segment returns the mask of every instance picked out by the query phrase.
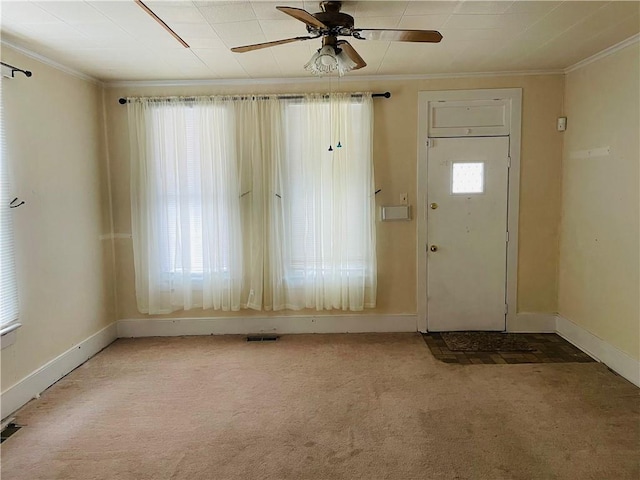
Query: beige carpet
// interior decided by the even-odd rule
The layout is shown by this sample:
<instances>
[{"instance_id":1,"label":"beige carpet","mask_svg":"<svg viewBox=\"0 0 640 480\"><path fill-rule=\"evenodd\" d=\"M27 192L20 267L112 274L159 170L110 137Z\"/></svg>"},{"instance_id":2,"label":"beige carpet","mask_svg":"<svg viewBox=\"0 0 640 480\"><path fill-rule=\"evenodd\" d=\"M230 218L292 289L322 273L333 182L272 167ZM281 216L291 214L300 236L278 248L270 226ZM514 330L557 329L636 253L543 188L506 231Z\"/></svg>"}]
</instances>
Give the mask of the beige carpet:
<instances>
[{"instance_id":1,"label":"beige carpet","mask_svg":"<svg viewBox=\"0 0 640 480\"><path fill-rule=\"evenodd\" d=\"M640 390L599 364L449 365L435 361L419 334L288 335L273 343L247 343L240 337L203 337L132 339L119 340L20 410L16 421L27 425L2 444L2 479L137 479L465 479L638 479L640 475Z\"/></svg>"}]
</instances>

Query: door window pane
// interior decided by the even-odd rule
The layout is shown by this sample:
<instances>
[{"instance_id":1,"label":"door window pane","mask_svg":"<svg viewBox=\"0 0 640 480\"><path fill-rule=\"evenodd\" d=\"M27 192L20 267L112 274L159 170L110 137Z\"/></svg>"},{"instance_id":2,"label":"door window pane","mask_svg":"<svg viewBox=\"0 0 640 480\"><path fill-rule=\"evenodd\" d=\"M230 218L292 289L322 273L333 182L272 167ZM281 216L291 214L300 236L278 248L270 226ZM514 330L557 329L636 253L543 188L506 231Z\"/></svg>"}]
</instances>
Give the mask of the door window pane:
<instances>
[{"instance_id":1,"label":"door window pane","mask_svg":"<svg viewBox=\"0 0 640 480\"><path fill-rule=\"evenodd\" d=\"M459 194L480 193L484 193L484 163L482 162L475 163L461 162L454 162L452 172L452 194Z\"/></svg>"}]
</instances>

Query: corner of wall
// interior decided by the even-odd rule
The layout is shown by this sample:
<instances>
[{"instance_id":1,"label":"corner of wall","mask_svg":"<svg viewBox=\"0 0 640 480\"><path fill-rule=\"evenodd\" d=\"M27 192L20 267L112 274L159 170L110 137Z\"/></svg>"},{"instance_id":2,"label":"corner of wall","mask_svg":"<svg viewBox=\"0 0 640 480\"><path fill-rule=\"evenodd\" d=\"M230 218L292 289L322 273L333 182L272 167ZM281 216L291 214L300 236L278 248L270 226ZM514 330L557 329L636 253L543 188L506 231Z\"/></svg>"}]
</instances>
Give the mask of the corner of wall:
<instances>
[{"instance_id":1,"label":"corner of wall","mask_svg":"<svg viewBox=\"0 0 640 480\"><path fill-rule=\"evenodd\" d=\"M104 170L103 181L106 185L107 198L102 200L107 202L107 209L109 231L103 236L107 237L102 241L109 241L110 257L110 271L106 272L108 277L105 281L109 282L112 292L114 321L119 320L119 310L117 284L116 251L115 247L114 228L113 198L112 187L110 150L106 101L106 87L103 83L100 87L100 106L102 131Z\"/></svg>"},{"instance_id":2,"label":"corner of wall","mask_svg":"<svg viewBox=\"0 0 640 480\"><path fill-rule=\"evenodd\" d=\"M561 180L558 206L559 212L556 225L557 235L556 243L554 246L558 254L557 259L555 273L555 298L556 310L560 310L560 300L559 296L560 284L560 272L562 236L563 209L564 187L564 168L566 152L565 151L565 130L561 136L561 145L560 168ZM559 116L566 117L566 107L565 102L566 98L567 78L567 74L566 73L562 75L562 92L560 113Z\"/></svg>"}]
</instances>

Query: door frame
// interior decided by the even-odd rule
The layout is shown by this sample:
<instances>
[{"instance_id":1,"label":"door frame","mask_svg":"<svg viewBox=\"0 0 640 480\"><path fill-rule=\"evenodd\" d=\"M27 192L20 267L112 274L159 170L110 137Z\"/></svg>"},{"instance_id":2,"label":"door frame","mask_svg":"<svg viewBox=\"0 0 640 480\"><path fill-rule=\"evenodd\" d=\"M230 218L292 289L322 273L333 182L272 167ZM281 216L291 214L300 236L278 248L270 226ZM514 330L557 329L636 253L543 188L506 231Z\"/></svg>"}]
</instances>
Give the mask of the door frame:
<instances>
[{"instance_id":1,"label":"door frame","mask_svg":"<svg viewBox=\"0 0 640 480\"><path fill-rule=\"evenodd\" d=\"M507 306L505 329L509 331L509 326L515 322L517 310L518 232L520 175L521 124L522 102L522 88L502 89L455 90L441 91L420 91L418 97L418 128L417 203L416 207L417 229L417 331L428 332L427 271L427 211L427 201L428 197L427 180L429 129L429 102L456 101L503 100L508 101L510 115L508 127L510 164L508 178L507 230L508 234L506 280L506 300Z\"/></svg>"}]
</instances>

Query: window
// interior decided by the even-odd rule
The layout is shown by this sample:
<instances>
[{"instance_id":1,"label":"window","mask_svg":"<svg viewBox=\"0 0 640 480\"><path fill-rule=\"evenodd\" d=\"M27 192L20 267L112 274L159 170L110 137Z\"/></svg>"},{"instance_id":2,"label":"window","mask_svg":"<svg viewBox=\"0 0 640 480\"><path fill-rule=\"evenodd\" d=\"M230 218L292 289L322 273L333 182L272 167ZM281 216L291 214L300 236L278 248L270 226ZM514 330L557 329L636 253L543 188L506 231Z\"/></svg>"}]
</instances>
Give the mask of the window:
<instances>
[{"instance_id":1,"label":"window","mask_svg":"<svg viewBox=\"0 0 640 480\"><path fill-rule=\"evenodd\" d=\"M157 198L151 205L154 210L152 215L158 222L159 262L165 275L187 275L194 279L201 279L205 271L205 256L208 271L212 274L223 274L229 272L230 243L231 239L226 233L232 228L229 223L232 215L238 216L238 212L229 207L225 201L228 196L237 194L232 178L226 178L224 172L234 169L235 159L221 151L219 144L222 138L228 137L229 114L225 107L210 105L188 105L178 111L175 106L161 105L154 111L150 131L162 133L155 138L152 154L155 181L152 187ZM215 123L218 133L212 137L207 130L210 124L209 119ZM207 221L203 223L203 215L207 215Z\"/></svg>"},{"instance_id":2,"label":"window","mask_svg":"<svg viewBox=\"0 0 640 480\"><path fill-rule=\"evenodd\" d=\"M0 108L0 204L0 309L0 328L18 320L18 298L14 252L14 242L12 210L9 206L12 201L7 160L5 149L5 142L4 127L2 115L2 108Z\"/></svg>"},{"instance_id":3,"label":"window","mask_svg":"<svg viewBox=\"0 0 640 480\"><path fill-rule=\"evenodd\" d=\"M454 162L452 165L452 194L461 194L484 193L484 163L480 162L475 163L465 162Z\"/></svg>"},{"instance_id":4,"label":"window","mask_svg":"<svg viewBox=\"0 0 640 480\"><path fill-rule=\"evenodd\" d=\"M363 149L361 139L355 136L351 142L340 136L340 124L331 129L332 119L340 123L340 117L331 111L336 107L325 102L315 106L317 118L309 118L309 104L289 104L286 110L286 150L284 158L285 197L287 232L291 246L286 264L288 276L320 275L332 271L355 274L366 269L367 255L368 220L367 187L371 180L370 165L371 160ZM364 106L360 103L353 103L342 108L348 111L350 117L361 119Z\"/></svg>"},{"instance_id":5,"label":"window","mask_svg":"<svg viewBox=\"0 0 640 480\"><path fill-rule=\"evenodd\" d=\"M247 308L274 310L311 308L359 310L375 306L376 272L372 145L372 108L370 95L337 94L330 97L309 94L294 100L268 96L256 98L206 97L187 99L134 99L128 104L131 145L132 226L138 307L144 313L163 313L196 307L232 310ZM329 142L336 144L330 153Z\"/></svg>"}]
</instances>

